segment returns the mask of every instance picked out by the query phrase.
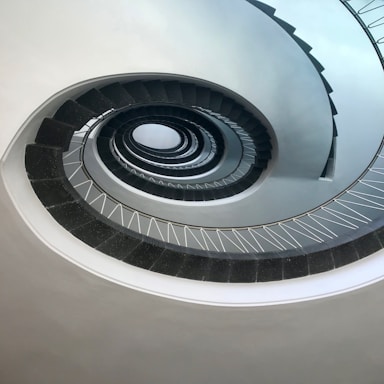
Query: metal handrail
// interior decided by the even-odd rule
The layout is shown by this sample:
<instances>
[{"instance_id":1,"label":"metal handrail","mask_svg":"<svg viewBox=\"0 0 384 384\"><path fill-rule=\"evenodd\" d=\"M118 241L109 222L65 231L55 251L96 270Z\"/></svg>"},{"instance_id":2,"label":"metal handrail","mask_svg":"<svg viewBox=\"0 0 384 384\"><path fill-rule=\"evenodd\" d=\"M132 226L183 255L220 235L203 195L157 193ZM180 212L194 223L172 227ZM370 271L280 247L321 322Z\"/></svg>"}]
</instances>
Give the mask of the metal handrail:
<instances>
[{"instance_id":1,"label":"metal handrail","mask_svg":"<svg viewBox=\"0 0 384 384\"><path fill-rule=\"evenodd\" d=\"M381 64L384 70L384 53L381 51L380 44L384 44L384 4L379 5L372 8L366 9L378 0L372 0L368 1L366 5L357 9L350 4L351 0L339 0L351 13L359 23L370 40L376 52L379 57ZM365 22L361 16L362 15L370 13L375 11L375 17L379 17L373 21L368 22L370 23ZM379 33L374 33L374 28L378 28L382 25L383 35L379 37ZM377 10L381 8L382 10L381 15L377 15Z\"/></svg>"}]
</instances>

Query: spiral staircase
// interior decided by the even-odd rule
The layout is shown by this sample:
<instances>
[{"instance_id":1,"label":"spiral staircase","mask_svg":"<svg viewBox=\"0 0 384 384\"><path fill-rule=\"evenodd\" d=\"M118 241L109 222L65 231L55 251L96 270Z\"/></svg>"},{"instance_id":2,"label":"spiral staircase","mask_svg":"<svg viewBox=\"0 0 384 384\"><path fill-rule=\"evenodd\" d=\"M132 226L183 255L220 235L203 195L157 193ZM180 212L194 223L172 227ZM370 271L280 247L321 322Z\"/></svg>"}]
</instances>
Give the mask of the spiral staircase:
<instances>
[{"instance_id":1,"label":"spiral staircase","mask_svg":"<svg viewBox=\"0 0 384 384\"><path fill-rule=\"evenodd\" d=\"M383 284L383 119L383 67L384 5L381 0L329 0L322 2L227 0L221 2L153 0L107 4L41 2L41 7L19 0L3 9L1 43L5 52L2 96L1 169L2 246L0 288L1 325L0 376L3 383L131 382L296 383L381 383L383 350L381 337Z\"/></svg>"}]
</instances>

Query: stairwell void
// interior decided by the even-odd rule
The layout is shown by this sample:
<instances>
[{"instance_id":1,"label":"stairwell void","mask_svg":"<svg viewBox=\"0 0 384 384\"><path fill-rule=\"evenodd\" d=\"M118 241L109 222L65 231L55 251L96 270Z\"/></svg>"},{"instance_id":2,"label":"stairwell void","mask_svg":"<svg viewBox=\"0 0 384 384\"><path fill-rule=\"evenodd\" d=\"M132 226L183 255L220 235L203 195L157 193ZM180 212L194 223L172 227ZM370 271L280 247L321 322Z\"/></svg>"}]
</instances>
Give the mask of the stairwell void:
<instances>
[{"instance_id":1,"label":"stairwell void","mask_svg":"<svg viewBox=\"0 0 384 384\"><path fill-rule=\"evenodd\" d=\"M344 189L308 208L297 206L298 213L274 220L267 216L242 224L242 215L246 216L246 206L237 212L232 210L238 221L232 225L220 225L219 219L204 217L204 207L237 202L250 192L256 196L252 204L271 206L271 210L282 202L256 198L270 180L298 177L297 170L290 166L285 173L273 175L283 144L275 126L262 111L235 92L205 80L167 74L143 74L140 78L112 80L100 86L93 86L61 104L53 114L43 119L34 141L27 145L25 153L26 171L36 195L51 215L75 237L100 252L134 266L172 276L203 281L230 283L251 283L296 278L328 271L361 259L384 247L380 196L371 192L380 190L381 174L382 150L381 146L366 171ZM295 35L293 27L275 16L275 9L257 1L248 1L283 31L285 37L293 40L302 53L305 66L309 66L321 84L321 97L326 99L329 124L320 134L315 128L316 139L312 138L310 128L294 139L306 146L322 137L319 149L323 155L307 169L303 166L303 180L324 184L324 179L332 180L337 154L336 108L331 98L332 89L322 74L324 68L310 53L311 47ZM172 133L174 141L167 145L138 138L139 129L149 126ZM187 209L196 211L196 218L189 218ZM232 212L228 207L227 218Z\"/></svg>"}]
</instances>

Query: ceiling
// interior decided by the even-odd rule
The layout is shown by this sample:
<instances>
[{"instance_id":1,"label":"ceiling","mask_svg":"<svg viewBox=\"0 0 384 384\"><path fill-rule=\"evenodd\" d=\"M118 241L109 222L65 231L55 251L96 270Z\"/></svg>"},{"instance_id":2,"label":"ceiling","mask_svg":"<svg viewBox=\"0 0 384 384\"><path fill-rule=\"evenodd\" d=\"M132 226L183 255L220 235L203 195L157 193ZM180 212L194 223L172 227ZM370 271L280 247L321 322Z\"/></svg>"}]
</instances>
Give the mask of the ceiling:
<instances>
[{"instance_id":1,"label":"ceiling","mask_svg":"<svg viewBox=\"0 0 384 384\"><path fill-rule=\"evenodd\" d=\"M381 272L384 265L384 251L380 252L314 280L310 277L280 283L278 289L289 291L293 285L305 291L307 281L321 289L332 279L345 279L345 286L360 272L369 271L375 266L376 276L372 284L359 284L361 288L330 296L276 305L237 307L195 304L151 294L111 282L71 262L52 246L26 218L28 209L35 213L38 200L32 194L21 210L3 177L0 181L0 245L0 379L3 384L93 383L213 383L311 383L382 384L384 350L382 336L384 289ZM221 28L218 21L207 23L212 29L209 36L195 37L193 27L176 17L186 13L209 20L219 13L224 19L230 17L225 6L207 6L206 13L198 13L206 2L185 0L182 7L174 7L174 24L164 22L162 10L175 5L170 0L108 3L103 1L35 1L17 0L8 4L0 3L0 46L6 54L1 57L0 117L2 124L0 135L0 150L2 170L8 155L7 149L29 116L50 97L63 89L83 80L107 75L134 72L177 72L181 59L189 75L204 78L204 67L193 63L209 60L220 54L229 59L229 69L242 62L232 57L224 47L215 45L215 37ZM180 50L177 60L172 60L171 53L174 48L160 33L172 35L179 31L192 38ZM226 81L228 68L215 70L216 82L240 87L243 80L235 76ZM229 291L220 291L220 283L199 283L199 291L217 290L218 295L231 295ZM203 39L208 39L213 50L196 57L196 50ZM30 188L27 180L15 178L15 183L21 191ZM70 240L76 243L76 252L89 252L88 248L76 240ZM277 289L275 283L262 283L263 290ZM336 0L326 0L321 3L331 10ZM142 21L150 26L142 33L138 32ZM241 0L235 0L240 8L245 6ZM35 132L22 134L32 138ZM356 26L357 39L362 37ZM251 71L251 66L246 66L245 71ZM235 24L242 21L234 17Z\"/></svg>"}]
</instances>

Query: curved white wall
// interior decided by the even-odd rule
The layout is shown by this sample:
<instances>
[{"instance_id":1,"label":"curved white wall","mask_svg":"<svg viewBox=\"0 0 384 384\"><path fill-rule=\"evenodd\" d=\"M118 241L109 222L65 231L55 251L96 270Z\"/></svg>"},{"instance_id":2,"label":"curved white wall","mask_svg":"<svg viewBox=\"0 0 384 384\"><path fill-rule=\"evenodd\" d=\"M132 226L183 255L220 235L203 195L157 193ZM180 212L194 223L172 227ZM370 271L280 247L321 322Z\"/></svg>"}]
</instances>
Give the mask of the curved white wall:
<instances>
[{"instance_id":1,"label":"curved white wall","mask_svg":"<svg viewBox=\"0 0 384 384\"><path fill-rule=\"evenodd\" d=\"M366 274L376 283L351 292L318 300L298 302L285 305L238 308L204 306L167 299L117 285L83 270L59 256L57 252L38 238L36 228L29 227L16 209L13 200L16 189L21 197L32 191L26 178L15 177L11 192L0 183L0 241L2 249L0 259L0 380L7 384L61 383L76 382L97 384L106 383L201 383L313 383L381 384L382 380L384 352L382 338L384 284L380 279L384 257L382 253L315 279L318 292L333 281L340 280L352 289L355 275ZM118 36L124 31L125 19L120 16L129 2L75 1L42 1L31 2L19 0L0 4L0 43L3 54L1 60L2 66L0 151L3 155L13 137L34 109L59 90L82 80L107 74L127 72L131 56L147 52L137 35L130 36L130 40L139 41L134 52L102 32L96 41L94 31L101 31L108 23ZM42 222L52 224L48 242L65 237L77 256L87 253L84 246L57 227L32 194L21 204L23 213L42 215ZM246 294L242 285L236 293L226 291L216 292L222 303L233 302ZM23 152L21 147L12 160L2 172L20 171L23 164ZM279 283L267 283L260 288L260 300L265 300L263 292L283 294ZM294 286L309 298L304 278L284 285L284 290ZM174 29L157 21L145 33L152 39L160 29ZM140 14L140 18L150 18L153 3L161 9L157 2L145 1L146 11ZM193 27L185 25L191 34L189 57L193 71ZM156 67L169 71L173 63L166 59L156 62ZM100 58L106 51L112 55L108 66ZM160 276L156 283L166 288L169 280ZM196 12L195 2L188 2L188 12ZM153 48L160 51L167 42L162 40ZM335 1L328 0L321 3L332 9ZM52 40L52 33L62 45L61 49ZM221 8L214 4L212 12L219 13ZM346 51L347 57L354 57L355 52ZM143 70L132 65L128 71ZM83 73L71 70L83 66ZM137 20L131 16L130 23L134 26ZM74 25L82 26L80 35ZM120 66L122 56L127 66ZM154 62L147 61L147 71Z\"/></svg>"}]
</instances>

